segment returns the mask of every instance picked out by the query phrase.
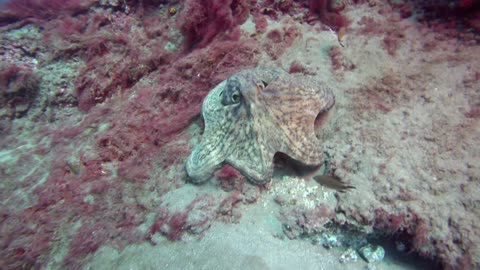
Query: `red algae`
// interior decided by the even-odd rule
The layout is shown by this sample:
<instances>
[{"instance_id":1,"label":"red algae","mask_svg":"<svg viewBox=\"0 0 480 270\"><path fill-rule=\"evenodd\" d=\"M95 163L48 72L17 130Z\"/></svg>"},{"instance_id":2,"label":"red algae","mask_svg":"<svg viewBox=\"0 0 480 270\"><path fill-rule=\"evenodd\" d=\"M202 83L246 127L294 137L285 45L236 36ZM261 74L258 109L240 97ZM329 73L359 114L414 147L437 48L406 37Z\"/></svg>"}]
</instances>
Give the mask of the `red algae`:
<instances>
[{"instance_id":1,"label":"red algae","mask_svg":"<svg viewBox=\"0 0 480 270\"><path fill-rule=\"evenodd\" d=\"M321 21L333 29L337 30L342 27L346 27L350 23L347 18L340 14L339 10L343 8L343 6L339 7L335 9L331 3L335 1L327 0L309 0L309 9L312 14L318 15Z\"/></svg>"},{"instance_id":2,"label":"red algae","mask_svg":"<svg viewBox=\"0 0 480 270\"><path fill-rule=\"evenodd\" d=\"M17 0L15 1L11 1L5 4L6 11L4 16L7 16L19 19L28 19L30 18L42 20L46 20L69 14L77 14L82 12L86 12L88 8L95 2L91 0Z\"/></svg>"},{"instance_id":3,"label":"red algae","mask_svg":"<svg viewBox=\"0 0 480 270\"><path fill-rule=\"evenodd\" d=\"M34 14L27 9L20 13L20 7L27 1L10 6L13 18L24 19L28 23L42 26L43 41L49 46L42 55L50 61L69 61L79 58L85 65L73 78L74 95L79 102L67 104L76 106L84 112L84 118L45 126L39 133L50 140L36 152L48 161L46 167L50 172L46 175L39 171L28 178L22 188L27 189L35 185L31 199L25 207L14 210L6 209L2 217L1 234L15 233L16 237L0 239L2 250L0 264L9 268L31 267L38 268L44 267L52 250L56 235L69 235L72 239L67 241L69 250L63 262L63 267L78 268L87 257L101 246L111 244L120 247L146 240L138 228L146 221L146 214L155 211L154 207L140 203L132 204L143 192L164 193L173 187L181 185L182 178L169 179L160 176L153 165L158 161L163 163L160 172L182 164L189 151L189 146L176 140L189 140L189 135L178 136L198 117L203 98L214 85L240 69L255 66L259 47L255 40L239 41L242 33L238 28L223 40L213 40L218 33L225 30L221 20L199 31L196 35L208 34L209 38L200 40L198 36L189 36L183 42L177 31L167 35L164 29L176 29L178 24L186 26L187 22L177 22L173 17L150 13L157 8L145 2L143 6L130 5L130 14L121 10L103 9L89 10L79 1L69 1L73 4L61 7L54 1L44 13ZM187 221L185 215L179 213L169 218L171 229L167 234L168 239L178 239L183 232L185 223L192 231L200 232L208 228L209 222L192 213ZM233 1L230 15L226 14L222 19L231 20L232 27L245 21L249 13L248 1ZM33 85L28 78L36 78L24 72L22 68L5 70L2 82L13 90L12 73L26 85ZM196 211L209 211L210 198L191 206ZM191 47L190 40L199 45L195 51L183 51L182 47ZM77 231L61 224L72 223L81 224ZM64 103L59 102L55 110L62 111ZM212 2L212 7L221 7L220 3ZM21 229L27 224L33 229ZM35 183L43 177L42 183ZM193 5L193 0L185 5ZM11 188L20 188L17 184ZM33 242L35 247L28 246Z\"/></svg>"},{"instance_id":4,"label":"red algae","mask_svg":"<svg viewBox=\"0 0 480 270\"><path fill-rule=\"evenodd\" d=\"M226 1L212 0L187 0L183 9L180 13L179 28L186 37L185 45L187 49L195 48L201 48L205 47L217 36L230 30L246 21L248 17L250 9L250 1L246 0L230 0Z\"/></svg>"},{"instance_id":5,"label":"red algae","mask_svg":"<svg viewBox=\"0 0 480 270\"><path fill-rule=\"evenodd\" d=\"M4 108L0 114L0 119L6 118L10 118L10 119L23 117L28 111L34 102L37 95L40 82L40 78L31 69L14 65L10 65L6 66L2 65L0 67L0 107Z\"/></svg>"}]
</instances>

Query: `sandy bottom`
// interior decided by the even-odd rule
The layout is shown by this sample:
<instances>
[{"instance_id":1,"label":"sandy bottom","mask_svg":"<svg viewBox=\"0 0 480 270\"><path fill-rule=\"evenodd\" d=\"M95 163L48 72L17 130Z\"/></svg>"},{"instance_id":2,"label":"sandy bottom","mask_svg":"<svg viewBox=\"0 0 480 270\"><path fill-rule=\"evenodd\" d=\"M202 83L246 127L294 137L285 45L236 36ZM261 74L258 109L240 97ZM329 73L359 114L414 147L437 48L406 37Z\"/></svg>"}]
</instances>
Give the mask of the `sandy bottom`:
<instances>
[{"instance_id":1,"label":"sandy bottom","mask_svg":"<svg viewBox=\"0 0 480 270\"><path fill-rule=\"evenodd\" d=\"M137 245L133 245L120 252L110 247L101 248L93 258L92 262L85 266L85 269L117 269L121 270L134 269L257 269L301 269L312 270L317 269L388 269L394 270L407 269L430 269L428 262L423 262L405 254L401 255L393 250L387 250L385 260L380 263L370 264L360 258L355 262L340 263L339 258L343 252L339 249L326 249L320 245L314 245L307 241L301 239L295 240L282 239L282 226L276 216L278 206L272 202L271 196L266 196L257 203L246 207L241 207L242 217L237 224L216 223L200 238L189 236L178 242L171 242L163 238L158 241L156 247L148 243Z\"/></svg>"}]
</instances>

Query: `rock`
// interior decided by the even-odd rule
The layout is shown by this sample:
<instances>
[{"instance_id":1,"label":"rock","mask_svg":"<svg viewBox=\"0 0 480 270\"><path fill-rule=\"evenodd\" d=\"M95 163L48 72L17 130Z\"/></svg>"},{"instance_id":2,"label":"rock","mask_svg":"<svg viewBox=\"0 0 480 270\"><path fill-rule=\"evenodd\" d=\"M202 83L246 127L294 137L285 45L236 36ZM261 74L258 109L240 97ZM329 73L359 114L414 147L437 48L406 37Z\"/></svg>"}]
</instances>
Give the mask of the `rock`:
<instances>
[{"instance_id":1,"label":"rock","mask_svg":"<svg viewBox=\"0 0 480 270\"><path fill-rule=\"evenodd\" d=\"M116 7L120 6L120 1L118 0L101 0L99 1L100 5L105 6L109 6Z\"/></svg>"},{"instance_id":2,"label":"rock","mask_svg":"<svg viewBox=\"0 0 480 270\"><path fill-rule=\"evenodd\" d=\"M365 246L361 248L360 248L359 252L361 255L367 262L372 263L379 262L383 260L385 255L385 251L383 247L379 246L376 246L369 244Z\"/></svg>"},{"instance_id":3,"label":"rock","mask_svg":"<svg viewBox=\"0 0 480 270\"><path fill-rule=\"evenodd\" d=\"M3 108L0 113L0 118L19 118L24 116L28 111L36 98L39 89L40 79L32 70L14 65L6 66L1 65L0 68L0 108Z\"/></svg>"},{"instance_id":4,"label":"rock","mask_svg":"<svg viewBox=\"0 0 480 270\"><path fill-rule=\"evenodd\" d=\"M319 244L320 244L327 249L338 246L340 244L337 235L327 232L322 234L319 240Z\"/></svg>"},{"instance_id":5,"label":"rock","mask_svg":"<svg viewBox=\"0 0 480 270\"><path fill-rule=\"evenodd\" d=\"M339 262L342 263L346 263L355 262L358 260L358 256L357 252L353 249L352 248L348 248L345 252L342 253L339 259Z\"/></svg>"},{"instance_id":6,"label":"rock","mask_svg":"<svg viewBox=\"0 0 480 270\"><path fill-rule=\"evenodd\" d=\"M276 195L274 199L275 203L276 203L281 206L283 206L287 204L288 202L288 198L284 195Z\"/></svg>"}]
</instances>

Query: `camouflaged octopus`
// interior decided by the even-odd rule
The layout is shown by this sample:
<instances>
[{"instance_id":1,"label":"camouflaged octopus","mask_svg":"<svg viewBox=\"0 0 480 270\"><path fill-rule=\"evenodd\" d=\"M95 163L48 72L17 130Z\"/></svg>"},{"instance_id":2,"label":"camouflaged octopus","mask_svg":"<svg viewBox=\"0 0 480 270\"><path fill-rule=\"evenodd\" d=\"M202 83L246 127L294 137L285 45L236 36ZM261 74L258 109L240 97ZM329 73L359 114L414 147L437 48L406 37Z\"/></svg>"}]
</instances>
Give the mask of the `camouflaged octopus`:
<instances>
[{"instance_id":1,"label":"camouflaged octopus","mask_svg":"<svg viewBox=\"0 0 480 270\"><path fill-rule=\"evenodd\" d=\"M277 152L281 152L306 165L320 165L323 161L323 153L314 131L314 124L316 117L330 109L335 104L335 98L331 90L320 82L308 77L291 75L281 70L275 69L253 69L242 71L232 76L215 87L206 97L202 106L202 114L205 124L205 129L201 143L194 148L186 163L186 171L192 182L199 183L208 180L216 170L225 164L233 166L255 184L263 184L271 179L273 171L273 157Z\"/></svg>"}]
</instances>

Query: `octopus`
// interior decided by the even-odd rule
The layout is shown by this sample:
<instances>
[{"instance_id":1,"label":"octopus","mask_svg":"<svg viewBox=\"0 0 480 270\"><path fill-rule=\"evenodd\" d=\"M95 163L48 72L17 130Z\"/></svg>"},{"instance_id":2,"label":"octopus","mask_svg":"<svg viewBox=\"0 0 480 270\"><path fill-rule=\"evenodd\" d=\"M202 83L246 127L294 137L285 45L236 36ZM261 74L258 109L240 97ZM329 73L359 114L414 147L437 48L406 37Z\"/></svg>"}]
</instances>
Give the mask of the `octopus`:
<instances>
[{"instance_id":1,"label":"octopus","mask_svg":"<svg viewBox=\"0 0 480 270\"><path fill-rule=\"evenodd\" d=\"M202 114L205 125L204 132L201 142L195 146L187 160L185 166L187 174L193 183L201 183L211 178L214 172L226 164L235 168L254 184L262 185L270 181L273 174L274 165L273 158L276 153L282 153L307 166L315 166L323 162L323 152L320 146L321 143L315 134L315 120L330 109L335 104L335 98L330 88L315 79L304 76L291 75L280 69L252 69L239 72L220 83L209 92L202 104Z\"/></svg>"}]
</instances>

